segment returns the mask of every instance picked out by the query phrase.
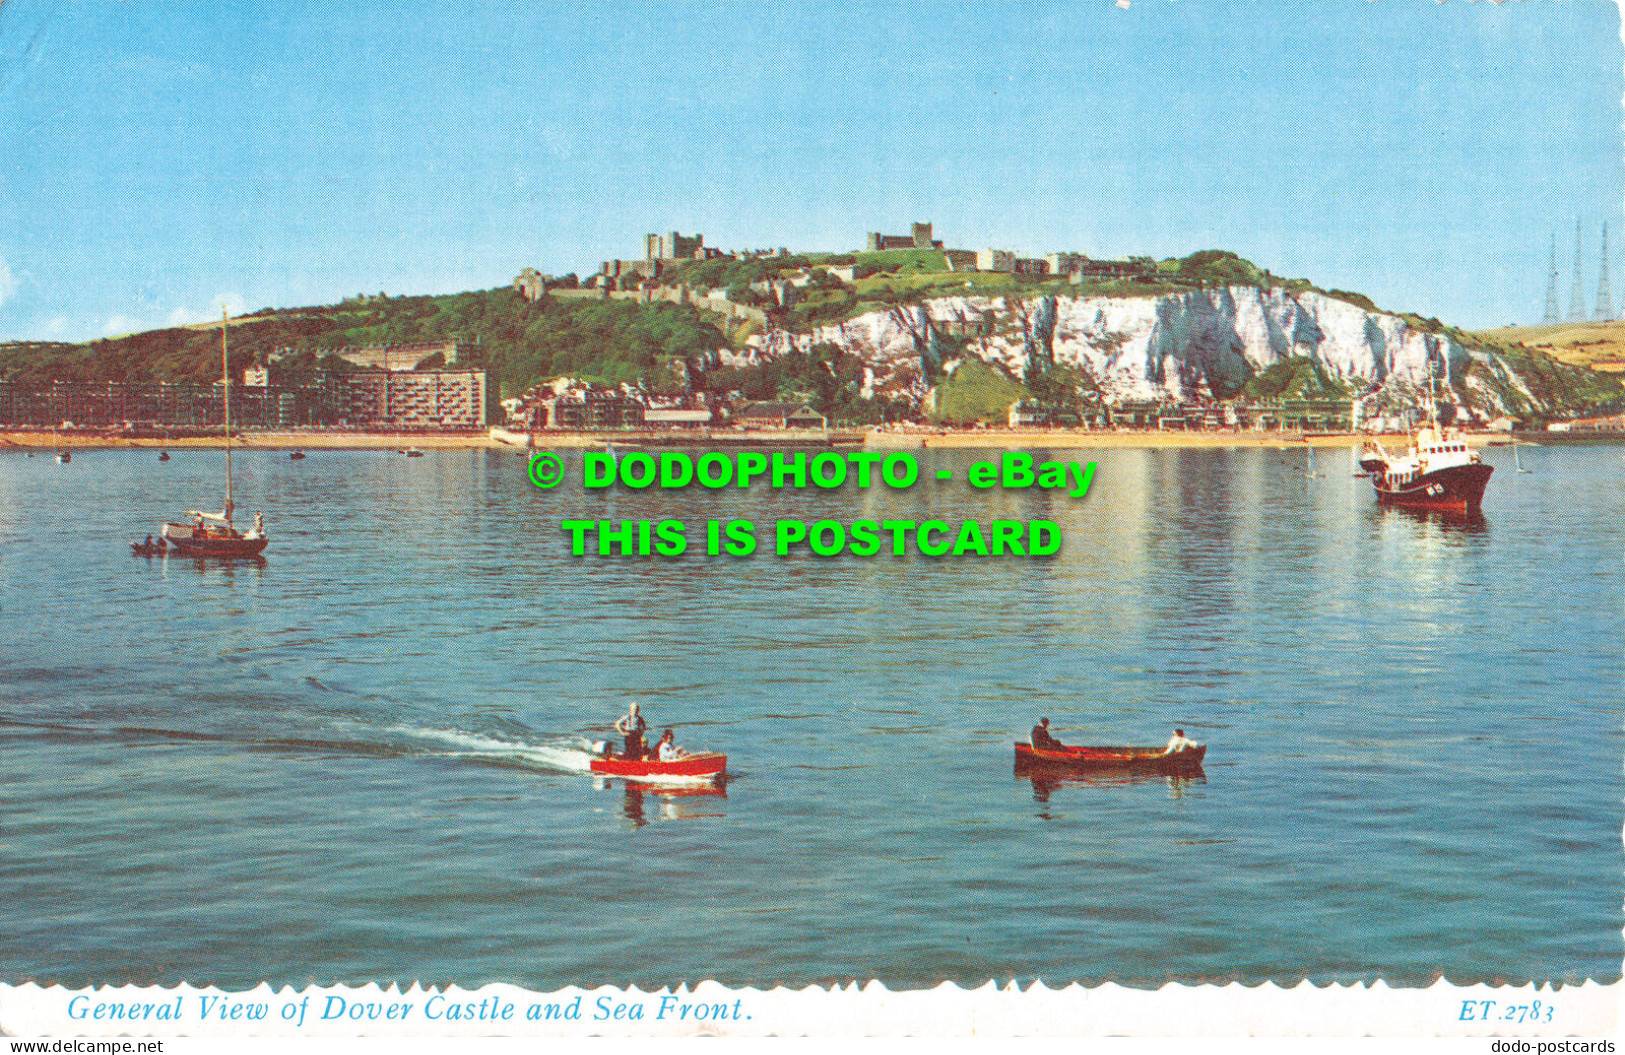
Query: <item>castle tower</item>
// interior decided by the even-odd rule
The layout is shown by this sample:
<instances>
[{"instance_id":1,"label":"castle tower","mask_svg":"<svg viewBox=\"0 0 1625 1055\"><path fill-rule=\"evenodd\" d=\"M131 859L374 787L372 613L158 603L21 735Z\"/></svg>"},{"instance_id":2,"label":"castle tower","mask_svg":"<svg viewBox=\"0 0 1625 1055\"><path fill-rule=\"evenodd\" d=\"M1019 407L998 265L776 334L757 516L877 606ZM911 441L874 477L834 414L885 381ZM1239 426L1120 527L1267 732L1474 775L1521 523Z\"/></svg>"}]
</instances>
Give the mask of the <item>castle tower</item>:
<instances>
[{"instance_id":1,"label":"castle tower","mask_svg":"<svg viewBox=\"0 0 1625 1055\"><path fill-rule=\"evenodd\" d=\"M1557 287L1558 279L1555 254L1555 233L1552 237L1550 268L1544 323L1548 325L1556 324L1561 322L1561 312L1559 304Z\"/></svg>"},{"instance_id":2,"label":"castle tower","mask_svg":"<svg viewBox=\"0 0 1625 1055\"><path fill-rule=\"evenodd\" d=\"M1584 301L1582 245L1581 238L1581 224L1577 219L1576 231L1575 268L1568 321L1585 321L1587 317Z\"/></svg>"},{"instance_id":3,"label":"castle tower","mask_svg":"<svg viewBox=\"0 0 1625 1055\"><path fill-rule=\"evenodd\" d=\"M1607 227L1605 221L1602 228L1602 243L1600 271L1596 308L1594 318L1598 321L1613 321L1615 317L1610 288L1608 268Z\"/></svg>"}]
</instances>

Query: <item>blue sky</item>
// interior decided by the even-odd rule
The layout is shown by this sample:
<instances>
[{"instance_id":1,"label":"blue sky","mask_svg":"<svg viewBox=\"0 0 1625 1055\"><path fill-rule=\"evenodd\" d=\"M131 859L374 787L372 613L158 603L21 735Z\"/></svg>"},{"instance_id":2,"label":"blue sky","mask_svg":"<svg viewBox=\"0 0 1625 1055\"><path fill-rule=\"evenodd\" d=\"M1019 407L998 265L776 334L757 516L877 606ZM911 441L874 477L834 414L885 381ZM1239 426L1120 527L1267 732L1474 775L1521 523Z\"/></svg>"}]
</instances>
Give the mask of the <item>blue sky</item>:
<instances>
[{"instance_id":1,"label":"blue sky","mask_svg":"<svg viewBox=\"0 0 1625 1055\"><path fill-rule=\"evenodd\" d=\"M676 229L715 246L852 250L869 230L900 232L922 219L953 247L1167 256L1227 247L1272 270L1472 328L1540 321L1552 233L1557 233L1563 307L1568 310L1575 219L1585 224L1587 304L1595 298L1599 228L1610 221L1615 299L1625 298L1625 164L1620 13L1608 0L1467 3L1462 0L1179 0L911 3L367 3L308 4L0 0L0 339L87 339L211 317L222 298L236 310L329 303L358 292L431 293L506 285L521 268L587 273L608 257L640 255L643 233Z\"/></svg>"}]
</instances>

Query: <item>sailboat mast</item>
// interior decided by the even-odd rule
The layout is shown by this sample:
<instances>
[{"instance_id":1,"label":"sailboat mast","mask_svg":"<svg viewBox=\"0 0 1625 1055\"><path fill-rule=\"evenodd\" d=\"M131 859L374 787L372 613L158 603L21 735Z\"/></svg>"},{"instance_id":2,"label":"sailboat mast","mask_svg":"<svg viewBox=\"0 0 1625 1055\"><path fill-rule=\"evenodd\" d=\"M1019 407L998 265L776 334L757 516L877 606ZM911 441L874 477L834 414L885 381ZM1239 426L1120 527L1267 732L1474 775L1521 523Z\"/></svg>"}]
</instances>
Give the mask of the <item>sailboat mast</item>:
<instances>
[{"instance_id":1,"label":"sailboat mast","mask_svg":"<svg viewBox=\"0 0 1625 1055\"><path fill-rule=\"evenodd\" d=\"M224 509L224 516L228 523L232 520L234 506L232 476L230 414L230 378L227 348L228 308L223 304L222 309L222 370L224 401L225 446L227 469L227 491Z\"/></svg>"},{"instance_id":2,"label":"sailboat mast","mask_svg":"<svg viewBox=\"0 0 1625 1055\"><path fill-rule=\"evenodd\" d=\"M1428 356L1429 392L1430 409L1433 428L1442 435L1442 424L1439 405L1439 383L1443 365L1443 357L1436 346L1429 350Z\"/></svg>"}]
</instances>

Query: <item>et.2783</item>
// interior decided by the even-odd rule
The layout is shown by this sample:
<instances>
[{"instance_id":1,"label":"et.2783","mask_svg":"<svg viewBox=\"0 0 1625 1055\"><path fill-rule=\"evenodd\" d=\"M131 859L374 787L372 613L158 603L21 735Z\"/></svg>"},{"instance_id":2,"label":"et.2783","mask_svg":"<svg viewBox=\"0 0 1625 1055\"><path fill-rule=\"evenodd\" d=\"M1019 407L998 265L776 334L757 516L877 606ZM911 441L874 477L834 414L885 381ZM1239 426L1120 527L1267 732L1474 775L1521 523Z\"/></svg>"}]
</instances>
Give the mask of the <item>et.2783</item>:
<instances>
[{"instance_id":1,"label":"et.2783","mask_svg":"<svg viewBox=\"0 0 1625 1055\"><path fill-rule=\"evenodd\" d=\"M1502 1005L1496 1000L1463 1000L1459 1021L1494 1021L1519 1023L1550 1022L1554 1020L1555 1005L1532 999L1529 1003Z\"/></svg>"}]
</instances>

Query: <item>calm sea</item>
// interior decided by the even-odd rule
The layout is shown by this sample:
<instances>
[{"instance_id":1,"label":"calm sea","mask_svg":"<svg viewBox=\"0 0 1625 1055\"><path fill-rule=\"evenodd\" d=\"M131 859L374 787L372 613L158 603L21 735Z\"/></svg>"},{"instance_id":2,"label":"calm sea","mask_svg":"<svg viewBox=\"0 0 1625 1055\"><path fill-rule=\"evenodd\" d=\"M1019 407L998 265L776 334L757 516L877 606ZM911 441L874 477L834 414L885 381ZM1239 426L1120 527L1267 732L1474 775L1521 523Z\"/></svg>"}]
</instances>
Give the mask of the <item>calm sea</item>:
<instances>
[{"instance_id":1,"label":"calm sea","mask_svg":"<svg viewBox=\"0 0 1625 1055\"><path fill-rule=\"evenodd\" d=\"M125 544L183 509L219 504L219 452L82 451L70 463L0 453L0 966L5 982L377 982L664 985L713 978L740 986L880 979L894 987L1015 980L1164 980L1613 981L1621 977L1622 704L1625 700L1625 446L1522 448L1524 475L1499 447L1482 521L1464 524L1379 508L1343 452L1321 452L1312 478L1300 450L1069 452L1100 463L1088 499L966 489L965 467L998 452L920 452L923 482L910 491L585 493L577 482L538 492L517 453L450 451L410 460L386 452L239 453L242 511L264 510L273 541L263 566L132 559ZM561 518L926 519L1053 519L1065 535L1057 558L569 558ZM1042 715L1074 743L1162 743L1176 724L1211 747L1204 778L1036 782L1013 774L1011 745ZM734 776L723 795L663 794L589 776L582 751L632 700L688 747L726 750Z\"/></svg>"}]
</instances>

